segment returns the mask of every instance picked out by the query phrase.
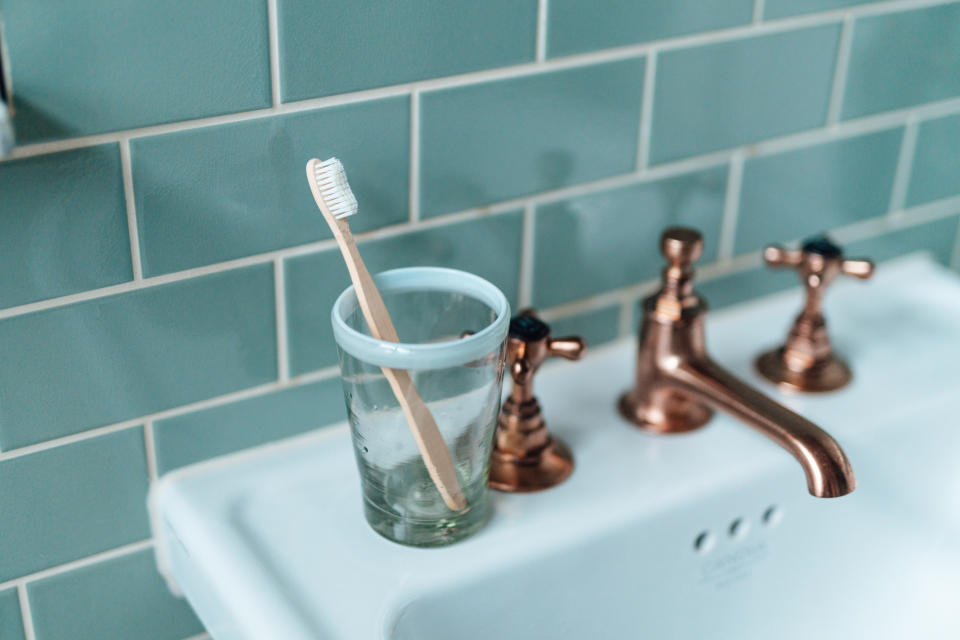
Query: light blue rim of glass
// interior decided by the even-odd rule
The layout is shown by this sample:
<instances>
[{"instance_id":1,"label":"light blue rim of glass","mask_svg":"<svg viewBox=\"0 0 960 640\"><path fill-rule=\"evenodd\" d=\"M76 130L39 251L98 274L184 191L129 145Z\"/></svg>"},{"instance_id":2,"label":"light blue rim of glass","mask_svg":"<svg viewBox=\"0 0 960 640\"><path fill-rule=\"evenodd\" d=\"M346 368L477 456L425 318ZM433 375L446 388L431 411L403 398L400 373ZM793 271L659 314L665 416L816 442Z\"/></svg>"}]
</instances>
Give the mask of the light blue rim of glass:
<instances>
[{"instance_id":1,"label":"light blue rim of glass","mask_svg":"<svg viewBox=\"0 0 960 640\"><path fill-rule=\"evenodd\" d=\"M345 320L357 310L358 302L352 285L343 291L334 303L331 314L334 336L339 346L355 358L378 366L396 369L435 369L456 366L479 359L500 348L507 335L510 316L510 305L501 290L485 279L470 273L453 269L434 267L412 267L388 270L373 277L380 293L412 291L445 291L458 293L479 300L491 308L497 316L489 325L462 339L433 343L396 343L375 339L348 326Z\"/></svg>"}]
</instances>

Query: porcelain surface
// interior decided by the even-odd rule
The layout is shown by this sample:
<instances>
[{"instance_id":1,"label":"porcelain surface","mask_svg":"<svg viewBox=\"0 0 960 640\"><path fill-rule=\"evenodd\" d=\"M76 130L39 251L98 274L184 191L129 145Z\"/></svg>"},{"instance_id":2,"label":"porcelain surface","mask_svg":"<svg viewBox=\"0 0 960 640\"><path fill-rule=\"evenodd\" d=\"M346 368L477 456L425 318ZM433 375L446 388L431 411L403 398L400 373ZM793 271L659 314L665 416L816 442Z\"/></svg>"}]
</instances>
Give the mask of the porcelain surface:
<instances>
[{"instance_id":1,"label":"porcelain surface","mask_svg":"<svg viewBox=\"0 0 960 640\"><path fill-rule=\"evenodd\" d=\"M537 390L552 430L573 448L577 466L568 482L534 496L495 494L495 516L481 534L439 551L407 548L383 540L365 525L347 428L334 427L260 450L204 463L167 475L153 495L154 524L168 577L187 597L215 640L273 637L289 639L409 638L652 637L697 638L919 637L952 638L960 635L954 604L960 596L960 473L955 463L960 434L953 426L960 407L960 372L951 356L960 346L960 279L921 256L885 264L869 283L838 282L826 303L833 339L856 370L853 385L832 395L782 395L752 372L752 357L781 339L801 300L793 290L713 314L707 320L708 344L718 361L830 431L845 448L858 475L859 489L843 499L819 500L808 496L801 469L787 454L737 421L721 415L700 431L672 437L647 435L625 424L615 412L615 398L631 383L634 341L613 342L579 363L550 366L539 376Z\"/></svg>"}]
</instances>

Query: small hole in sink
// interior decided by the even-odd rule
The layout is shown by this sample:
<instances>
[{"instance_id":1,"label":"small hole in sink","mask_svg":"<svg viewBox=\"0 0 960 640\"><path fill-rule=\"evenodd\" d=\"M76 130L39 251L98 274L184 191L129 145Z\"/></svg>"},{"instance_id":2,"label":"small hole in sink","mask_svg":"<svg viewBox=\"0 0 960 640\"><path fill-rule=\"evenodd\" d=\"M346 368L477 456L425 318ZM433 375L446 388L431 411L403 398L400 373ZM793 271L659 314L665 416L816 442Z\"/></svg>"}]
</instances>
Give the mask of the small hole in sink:
<instances>
[{"instance_id":1,"label":"small hole in sink","mask_svg":"<svg viewBox=\"0 0 960 640\"><path fill-rule=\"evenodd\" d=\"M763 514L763 521L764 525L771 527L779 524L783 517L783 512L777 505L772 505L766 509Z\"/></svg>"},{"instance_id":2,"label":"small hole in sink","mask_svg":"<svg viewBox=\"0 0 960 640\"><path fill-rule=\"evenodd\" d=\"M749 524L744 518L737 518L729 525L729 534L732 539L741 539L746 535L749 529Z\"/></svg>"},{"instance_id":3,"label":"small hole in sink","mask_svg":"<svg viewBox=\"0 0 960 640\"><path fill-rule=\"evenodd\" d=\"M714 536L708 531L703 531L695 538L694 545L694 549L697 553L702 554L708 553L713 547L715 543Z\"/></svg>"}]
</instances>

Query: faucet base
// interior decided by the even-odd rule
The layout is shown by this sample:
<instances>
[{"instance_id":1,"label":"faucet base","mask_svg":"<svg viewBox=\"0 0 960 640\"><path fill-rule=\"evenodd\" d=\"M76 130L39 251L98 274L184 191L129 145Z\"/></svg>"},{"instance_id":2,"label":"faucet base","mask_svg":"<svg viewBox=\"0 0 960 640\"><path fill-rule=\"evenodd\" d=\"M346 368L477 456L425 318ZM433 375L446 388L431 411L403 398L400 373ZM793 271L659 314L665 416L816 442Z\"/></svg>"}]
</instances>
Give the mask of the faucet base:
<instances>
[{"instance_id":1,"label":"faucet base","mask_svg":"<svg viewBox=\"0 0 960 640\"><path fill-rule=\"evenodd\" d=\"M497 449L492 453L488 486L493 489L505 492L532 492L544 490L560 484L571 474L574 465L572 455L566 444L552 437L550 443L542 450L525 457L518 457Z\"/></svg>"},{"instance_id":2,"label":"faucet base","mask_svg":"<svg viewBox=\"0 0 960 640\"><path fill-rule=\"evenodd\" d=\"M807 392L830 392L844 387L853 379L850 369L844 361L832 354L814 363L808 368L801 370L792 369L787 364L785 357L785 346L764 353L757 358L755 365L759 373L772 382L787 390Z\"/></svg>"},{"instance_id":3,"label":"faucet base","mask_svg":"<svg viewBox=\"0 0 960 640\"><path fill-rule=\"evenodd\" d=\"M621 416L636 427L659 434L682 433L697 429L705 425L713 417L713 410L703 403L697 402L682 392L673 390L663 390L658 393L650 393L638 394L632 391L623 394L618 401L618 409Z\"/></svg>"}]
</instances>

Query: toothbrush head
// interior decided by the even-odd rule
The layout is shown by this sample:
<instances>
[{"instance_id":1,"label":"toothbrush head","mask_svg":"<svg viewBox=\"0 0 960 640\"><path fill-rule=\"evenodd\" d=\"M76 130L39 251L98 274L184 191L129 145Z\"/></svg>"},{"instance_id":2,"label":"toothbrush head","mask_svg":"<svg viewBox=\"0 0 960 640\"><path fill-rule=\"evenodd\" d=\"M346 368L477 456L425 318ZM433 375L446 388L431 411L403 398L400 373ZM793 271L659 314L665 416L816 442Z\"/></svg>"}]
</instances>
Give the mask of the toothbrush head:
<instances>
[{"instance_id":1,"label":"toothbrush head","mask_svg":"<svg viewBox=\"0 0 960 640\"><path fill-rule=\"evenodd\" d=\"M329 212L335 219L342 219L358 212L358 202L349 185L343 165L337 158L331 158L321 162L315 159L308 164L308 173L316 186L315 195L318 193Z\"/></svg>"}]
</instances>

